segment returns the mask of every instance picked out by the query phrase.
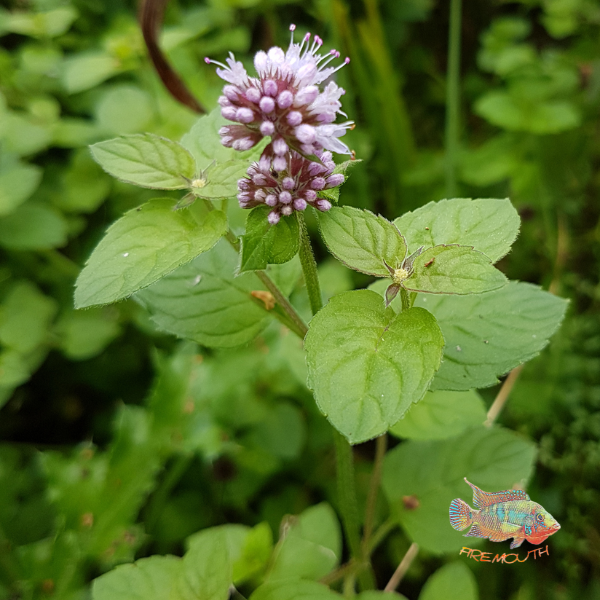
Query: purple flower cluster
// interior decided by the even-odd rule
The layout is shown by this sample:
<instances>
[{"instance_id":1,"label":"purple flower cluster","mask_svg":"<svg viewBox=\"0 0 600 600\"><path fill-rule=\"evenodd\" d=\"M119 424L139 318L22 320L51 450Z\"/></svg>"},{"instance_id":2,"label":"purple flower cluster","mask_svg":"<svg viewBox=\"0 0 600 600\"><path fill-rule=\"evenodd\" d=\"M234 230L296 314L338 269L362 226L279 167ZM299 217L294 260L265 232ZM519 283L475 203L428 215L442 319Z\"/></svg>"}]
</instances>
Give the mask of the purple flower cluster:
<instances>
[{"instance_id":1,"label":"purple flower cluster","mask_svg":"<svg viewBox=\"0 0 600 600\"><path fill-rule=\"evenodd\" d=\"M269 215L269 222L275 224L284 216L288 216L295 210L304 210L308 204L322 211L330 210L331 203L318 195L319 191L340 185L344 180L344 175L332 173L335 166L330 153L353 154L339 138L355 125L351 122L335 123L338 113L342 115L340 97L346 92L334 82L329 82L322 91L318 86L349 62L349 58L336 67L328 65L341 56L335 49L324 55L317 54L324 42L317 36L305 35L301 43L294 43L295 25L290 25L291 39L287 52L278 47L256 53L254 64L258 77L250 77L243 66L231 53L226 65L206 58L206 62L218 64L217 74L227 82L219 99L222 116L236 124L221 127L219 132L223 145L239 151L250 150L264 137L271 137L271 142L264 150L260 160L248 169L248 177L238 181L238 200L242 208L251 208L263 204L273 208Z\"/></svg>"},{"instance_id":2,"label":"purple flower cluster","mask_svg":"<svg viewBox=\"0 0 600 600\"><path fill-rule=\"evenodd\" d=\"M272 167L271 158L266 154L262 156L258 163L253 163L248 170L248 177L240 179L238 183L238 200L242 208L252 208L262 204L273 208L268 217L269 222L274 225L279 222L281 216L290 216L294 210L304 211L308 204L321 211L328 211L332 206L328 200L318 197L318 192L339 186L344 180L344 174L332 174L335 167L331 153L327 151L319 155L320 163L307 160L295 152L288 153L288 158L283 168L276 170Z\"/></svg>"},{"instance_id":3,"label":"purple flower cluster","mask_svg":"<svg viewBox=\"0 0 600 600\"><path fill-rule=\"evenodd\" d=\"M215 72L227 82L219 99L222 116L238 124L223 127L220 131L223 145L239 150L248 150L264 137L269 135L277 144L275 155L282 156L288 151L288 147L309 155L325 150L350 155L350 149L338 139L354 124L350 122L334 124L338 113L345 116L341 109L340 97L346 92L335 83L331 81L322 92L317 86L349 62L349 57L338 67L326 66L341 55L335 49L324 55L316 54L324 42L316 35L310 44L311 33L306 34L301 44L293 42L294 25L291 25L292 38L287 52L277 46L272 48L266 53L260 50L255 56L254 65L259 77L249 77L241 62L237 61L232 53L226 61L228 66L206 58L206 62L220 65Z\"/></svg>"}]
</instances>

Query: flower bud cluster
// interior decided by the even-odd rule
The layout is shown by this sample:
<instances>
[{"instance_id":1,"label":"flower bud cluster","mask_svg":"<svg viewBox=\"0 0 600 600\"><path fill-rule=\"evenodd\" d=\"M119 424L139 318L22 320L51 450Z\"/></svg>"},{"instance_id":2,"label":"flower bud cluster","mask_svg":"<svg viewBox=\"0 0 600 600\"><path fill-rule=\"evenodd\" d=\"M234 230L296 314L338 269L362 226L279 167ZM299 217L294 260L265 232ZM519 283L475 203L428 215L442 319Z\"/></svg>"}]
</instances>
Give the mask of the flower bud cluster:
<instances>
[{"instance_id":1,"label":"flower bud cluster","mask_svg":"<svg viewBox=\"0 0 600 600\"><path fill-rule=\"evenodd\" d=\"M312 155L324 150L350 155L348 147L338 139L354 124L350 122L335 124L338 112L342 115L340 97L346 92L334 82L330 82L322 92L319 88L320 84L349 62L348 58L338 67L328 66L331 61L341 56L335 49L323 56L317 53L324 42L316 35L310 43L311 34L307 33L300 45L292 40L295 26L291 25L292 38L287 51L275 46L267 52L261 51L256 54L254 64L258 77L250 77L243 66L231 53L225 65L207 58L205 62L220 65L215 72L227 82L219 99L222 116L236 124L222 127L220 133L223 145L239 150L248 150L264 137L272 137L275 156L283 156L290 150L298 150L305 154Z\"/></svg>"},{"instance_id":2,"label":"flower bud cluster","mask_svg":"<svg viewBox=\"0 0 600 600\"><path fill-rule=\"evenodd\" d=\"M280 218L305 209L309 204L322 212L332 208L328 199L319 196L320 191L340 186L344 179L344 175L332 173L335 167L331 153L353 154L339 138L355 125L351 122L335 123L338 114L346 115L342 112L340 98L346 92L334 82L329 82L322 91L318 86L349 62L349 57L336 67L328 65L341 56L335 49L324 55L318 53L323 43L320 37L306 34L301 43L294 43L295 25L291 25L291 42L286 52L278 47L256 53L254 64L258 77L250 77L242 64L231 53L224 64L205 58L206 62L218 65L216 72L227 83L219 100L222 116L235 124L222 127L219 131L223 145L239 151L250 150L265 136L271 139L258 162L251 165L247 172L248 176L238 180L238 200L241 208L252 208L262 205L272 207L267 219L273 225L279 222Z\"/></svg>"},{"instance_id":3,"label":"flower bud cluster","mask_svg":"<svg viewBox=\"0 0 600 600\"><path fill-rule=\"evenodd\" d=\"M309 205L323 212L329 210L332 206L329 201L318 196L319 191L336 187L344 183L344 175L333 173L335 166L330 152L323 152L319 157L321 162L310 161L295 152L290 152L278 165L283 168L276 170L268 154L263 155L257 163L253 163L248 170L248 176L238 181L238 200L242 208L252 208L262 205L273 207L267 218L272 225L278 223L281 217L291 215L294 210L303 211Z\"/></svg>"}]
</instances>

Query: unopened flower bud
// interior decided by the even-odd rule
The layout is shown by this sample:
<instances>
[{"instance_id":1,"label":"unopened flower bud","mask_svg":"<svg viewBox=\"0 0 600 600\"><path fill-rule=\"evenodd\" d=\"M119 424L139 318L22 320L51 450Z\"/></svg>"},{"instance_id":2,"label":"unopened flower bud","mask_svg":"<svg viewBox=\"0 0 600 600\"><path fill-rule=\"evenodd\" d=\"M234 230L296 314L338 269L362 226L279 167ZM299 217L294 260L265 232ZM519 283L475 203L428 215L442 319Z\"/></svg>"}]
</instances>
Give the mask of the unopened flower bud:
<instances>
[{"instance_id":1,"label":"unopened flower bud","mask_svg":"<svg viewBox=\"0 0 600 600\"><path fill-rule=\"evenodd\" d=\"M277 104L279 108L284 109L288 108L292 105L294 98L293 94L289 90L285 90L280 93L277 99Z\"/></svg>"},{"instance_id":2,"label":"unopened flower bud","mask_svg":"<svg viewBox=\"0 0 600 600\"><path fill-rule=\"evenodd\" d=\"M260 109L265 113L272 113L275 108L275 102L273 98L269 96L263 96L260 101L259 104Z\"/></svg>"}]
</instances>

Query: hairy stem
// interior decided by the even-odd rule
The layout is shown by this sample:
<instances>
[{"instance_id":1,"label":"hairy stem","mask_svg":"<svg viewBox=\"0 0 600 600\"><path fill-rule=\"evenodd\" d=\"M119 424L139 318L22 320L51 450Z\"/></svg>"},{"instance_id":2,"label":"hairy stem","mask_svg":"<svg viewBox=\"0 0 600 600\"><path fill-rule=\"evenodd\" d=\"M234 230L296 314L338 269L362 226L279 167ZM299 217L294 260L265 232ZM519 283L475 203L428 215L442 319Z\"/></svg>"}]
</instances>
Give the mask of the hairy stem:
<instances>
[{"instance_id":1,"label":"hairy stem","mask_svg":"<svg viewBox=\"0 0 600 600\"><path fill-rule=\"evenodd\" d=\"M412 543L408 550L384 589L385 592L391 592L395 591L418 553L419 547L416 543Z\"/></svg>"},{"instance_id":2,"label":"hairy stem","mask_svg":"<svg viewBox=\"0 0 600 600\"><path fill-rule=\"evenodd\" d=\"M460 98L460 60L462 0L450 0L450 17L446 99L446 124L445 135L446 157L445 172L446 194L449 199L457 195L457 180L456 176L459 148L460 122L459 104Z\"/></svg>"},{"instance_id":3,"label":"hairy stem","mask_svg":"<svg viewBox=\"0 0 600 600\"><path fill-rule=\"evenodd\" d=\"M376 504L381 480L383 461L387 446L387 437L384 433L376 439L376 452L367 499L363 535L363 557L369 557L368 548L374 525Z\"/></svg>"},{"instance_id":4,"label":"hairy stem","mask_svg":"<svg viewBox=\"0 0 600 600\"><path fill-rule=\"evenodd\" d=\"M310 239L304 218L301 212L297 212L300 231L300 243L299 254L310 303L312 313L315 314L322 308L322 300L316 262L312 248Z\"/></svg>"},{"instance_id":5,"label":"hairy stem","mask_svg":"<svg viewBox=\"0 0 600 600\"><path fill-rule=\"evenodd\" d=\"M411 308L411 303L409 295L407 291L403 288L400 289L400 290L402 306L402 311L405 311Z\"/></svg>"},{"instance_id":6,"label":"hairy stem","mask_svg":"<svg viewBox=\"0 0 600 600\"><path fill-rule=\"evenodd\" d=\"M359 515L356 495L352 447L338 431L333 429L336 454L337 476L337 491L342 523L352 558L358 562L358 569L356 573L361 589L374 589L374 579L368 563L361 554Z\"/></svg>"},{"instance_id":7,"label":"hairy stem","mask_svg":"<svg viewBox=\"0 0 600 600\"><path fill-rule=\"evenodd\" d=\"M336 455L337 481L338 498L343 526L352 558L360 562L361 554L358 509L356 496L352 448L345 438L334 428L333 431ZM314 316L322 307L322 300L316 262L304 218L301 213L297 213L300 230L300 243L299 254L312 312ZM372 589L374 581L371 572L364 570L358 573L358 579L362 589ZM354 573L346 576L346 581L354 578Z\"/></svg>"}]
</instances>

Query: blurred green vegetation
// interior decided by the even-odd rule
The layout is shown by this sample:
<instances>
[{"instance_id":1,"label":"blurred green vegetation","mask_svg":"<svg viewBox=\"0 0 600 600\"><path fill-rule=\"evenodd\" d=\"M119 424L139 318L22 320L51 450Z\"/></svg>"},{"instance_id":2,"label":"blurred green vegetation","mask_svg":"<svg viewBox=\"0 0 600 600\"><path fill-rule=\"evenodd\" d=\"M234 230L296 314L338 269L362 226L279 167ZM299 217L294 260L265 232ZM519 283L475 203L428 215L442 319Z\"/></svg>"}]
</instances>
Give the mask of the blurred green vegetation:
<instances>
[{"instance_id":1,"label":"blurred green vegetation","mask_svg":"<svg viewBox=\"0 0 600 600\"><path fill-rule=\"evenodd\" d=\"M0 16L0 599L85 598L90 580L119 563L158 553L183 553L185 538L203 528L229 522L268 523L276 539L282 518L324 501L336 506L331 432L305 386L305 364L299 341L272 325L249 346L229 351L208 350L162 335L134 301L76 313L72 299L74 279L108 225L127 210L150 198L149 192L113 180L93 162L86 145L123 133L148 131L178 140L193 124L197 116L170 97L148 61L133 2L88 0L8 0ZM500 422L539 443L538 464L528 492L562 523L547 559L510 568L471 562L482 599L600 599L600 201L600 3L596 0L465 1L462 32L459 197L510 197L523 218L521 236L501 267L510 278L536 283L572 301L569 316L548 350L525 367ZM448 3L431 0L171 0L160 44L192 92L207 108L215 105L222 83L202 58L234 52L247 63L256 49L287 44L288 24L317 33L353 60L338 76L346 90L344 109L357 124L346 140L363 161L343 189L342 202L380 212L390 218L444 196L444 136ZM397 529L375 553L375 577L382 588L411 542ZM326 296L370 282L332 261L318 248ZM417 598L426 578L446 560L422 550L400 588L408 598ZM359 492L365 489L375 448L369 443L355 448ZM308 304L301 287L292 298L302 311ZM433 579L422 596L433 599ZM496 389L481 392L489 405ZM340 551L335 532L326 539Z\"/></svg>"}]
</instances>

